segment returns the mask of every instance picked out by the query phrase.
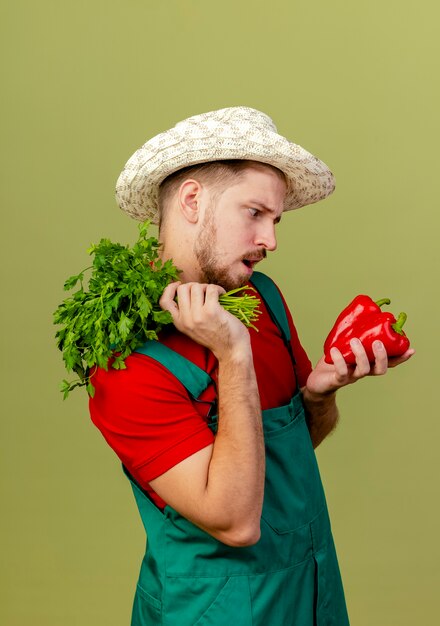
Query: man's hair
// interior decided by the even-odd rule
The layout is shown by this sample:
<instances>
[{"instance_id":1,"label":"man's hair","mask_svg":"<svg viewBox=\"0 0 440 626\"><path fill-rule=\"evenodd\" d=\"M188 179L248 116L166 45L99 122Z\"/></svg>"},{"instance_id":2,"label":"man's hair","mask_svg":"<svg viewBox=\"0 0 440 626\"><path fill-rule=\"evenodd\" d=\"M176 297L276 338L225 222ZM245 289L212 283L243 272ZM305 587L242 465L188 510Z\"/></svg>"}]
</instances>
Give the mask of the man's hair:
<instances>
[{"instance_id":1,"label":"man's hair","mask_svg":"<svg viewBox=\"0 0 440 626\"><path fill-rule=\"evenodd\" d=\"M282 181L286 182L286 178L283 172L274 166L261 162L250 160L221 160L212 162L199 164L183 168L170 175L160 184L159 189L158 203L159 211L159 230L161 229L166 219L168 203L170 199L184 181L191 178L203 184L209 185L215 196L220 194L231 180L236 180L242 178L246 169L256 169L269 168L277 174Z\"/></svg>"}]
</instances>

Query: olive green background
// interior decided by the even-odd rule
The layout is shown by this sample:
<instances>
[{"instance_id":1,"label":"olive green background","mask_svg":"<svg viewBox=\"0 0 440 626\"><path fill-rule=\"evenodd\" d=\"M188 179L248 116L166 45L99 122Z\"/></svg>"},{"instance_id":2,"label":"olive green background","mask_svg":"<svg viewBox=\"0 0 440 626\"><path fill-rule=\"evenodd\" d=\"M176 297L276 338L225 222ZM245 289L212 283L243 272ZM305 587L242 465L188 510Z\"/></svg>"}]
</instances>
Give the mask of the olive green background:
<instances>
[{"instance_id":1,"label":"olive green background","mask_svg":"<svg viewBox=\"0 0 440 626\"><path fill-rule=\"evenodd\" d=\"M280 131L324 160L337 175L337 192L328 200L285 216L279 231L279 247L264 266L285 291L304 344L314 362L320 357L323 340L340 310L359 292L392 299L392 312L408 312L407 332L418 354L409 362L382 378L368 378L338 393L342 416L338 431L319 447L318 456L327 493L352 622L356 626L404 626L435 623L438 610L439 567L438 360L439 259L438 174L439 89L438 82L438 4L434 1L261 1L142 0L73 2L16 0L1 3L2 117L2 298L1 539L0 622L6 626L120 626L128 624L133 592L145 540L129 487L115 457L89 421L85 392L76 390L64 404L58 386L65 373L55 345L51 314L63 297L63 280L88 265L87 246L105 236L125 243L136 240L136 225L115 206L114 183L127 158L148 138L192 114L232 105L249 105L271 114Z\"/></svg>"}]
</instances>

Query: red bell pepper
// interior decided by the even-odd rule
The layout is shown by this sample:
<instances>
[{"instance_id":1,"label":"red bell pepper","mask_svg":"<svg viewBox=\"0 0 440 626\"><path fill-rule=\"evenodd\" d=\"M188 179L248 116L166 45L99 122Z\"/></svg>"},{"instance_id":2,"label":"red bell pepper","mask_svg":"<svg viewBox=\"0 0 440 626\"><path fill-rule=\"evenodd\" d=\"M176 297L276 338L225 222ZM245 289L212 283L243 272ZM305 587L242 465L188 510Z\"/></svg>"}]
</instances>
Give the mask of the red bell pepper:
<instances>
[{"instance_id":1,"label":"red bell pepper","mask_svg":"<svg viewBox=\"0 0 440 626\"><path fill-rule=\"evenodd\" d=\"M342 312L338 317L324 344L325 361L329 364L333 363L330 353L330 348L335 347L339 349L347 363L355 364L355 357L350 346L350 340L355 337L361 341L371 362L375 359L371 346L376 339L382 341L389 357L402 355L409 348L409 340L401 328L406 320L406 313L401 313L397 319L390 313L381 311L380 306L391 303L389 299L384 299L375 303L370 297L361 295L356 297Z\"/></svg>"},{"instance_id":2,"label":"red bell pepper","mask_svg":"<svg viewBox=\"0 0 440 626\"><path fill-rule=\"evenodd\" d=\"M354 299L340 314L326 340L324 346L324 353L329 356L330 348L334 346L342 332L348 331L353 328L358 319L367 315L381 312L380 307L386 304L390 304L390 299L385 298L375 302L368 296L364 295L357 295ZM325 362L332 363L330 356Z\"/></svg>"}]
</instances>

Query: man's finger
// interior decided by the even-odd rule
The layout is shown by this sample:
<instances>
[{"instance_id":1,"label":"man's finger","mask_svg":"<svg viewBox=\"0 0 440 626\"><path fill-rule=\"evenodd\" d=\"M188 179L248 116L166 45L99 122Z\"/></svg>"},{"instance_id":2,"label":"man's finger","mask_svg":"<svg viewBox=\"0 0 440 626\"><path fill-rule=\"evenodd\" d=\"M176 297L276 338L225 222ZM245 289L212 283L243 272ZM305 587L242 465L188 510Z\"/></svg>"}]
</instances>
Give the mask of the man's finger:
<instances>
[{"instance_id":1,"label":"man's finger","mask_svg":"<svg viewBox=\"0 0 440 626\"><path fill-rule=\"evenodd\" d=\"M190 310L191 306L191 293L192 287L194 283L185 283L178 286L176 293L176 297L178 304L179 311L184 314L186 312Z\"/></svg>"},{"instance_id":2,"label":"man's finger","mask_svg":"<svg viewBox=\"0 0 440 626\"><path fill-rule=\"evenodd\" d=\"M189 294L190 300L190 304L193 309L200 310L203 306L205 304L206 294L207 285L198 283L193 283L190 288Z\"/></svg>"},{"instance_id":3,"label":"man's finger","mask_svg":"<svg viewBox=\"0 0 440 626\"><path fill-rule=\"evenodd\" d=\"M175 281L177 282L170 283L165 289L159 301L161 308L168 311L172 314L178 310L177 304L174 299L176 295L178 287L181 285L181 281Z\"/></svg>"},{"instance_id":4,"label":"man's finger","mask_svg":"<svg viewBox=\"0 0 440 626\"><path fill-rule=\"evenodd\" d=\"M387 372L388 366L388 358L384 344L381 341L377 340L373 342L372 347L373 353L375 357L375 361L374 366L371 373L373 375L383 375Z\"/></svg>"},{"instance_id":5,"label":"man's finger","mask_svg":"<svg viewBox=\"0 0 440 626\"><path fill-rule=\"evenodd\" d=\"M214 284L208 284L207 287L205 297L205 301L208 306L213 305L217 305L219 297L222 293L226 293L224 289L218 285Z\"/></svg>"},{"instance_id":6,"label":"man's finger","mask_svg":"<svg viewBox=\"0 0 440 626\"><path fill-rule=\"evenodd\" d=\"M335 369L337 380L342 381L348 374L348 366L340 351L334 347L330 351L330 355L333 361Z\"/></svg>"},{"instance_id":7,"label":"man's finger","mask_svg":"<svg viewBox=\"0 0 440 626\"><path fill-rule=\"evenodd\" d=\"M353 353L355 357L356 363L356 368L352 375L356 378L362 378L370 373L371 367L369 360L364 347L361 341L357 338L352 338L350 341L350 346Z\"/></svg>"},{"instance_id":8,"label":"man's finger","mask_svg":"<svg viewBox=\"0 0 440 626\"><path fill-rule=\"evenodd\" d=\"M388 367L392 368L403 363L407 361L415 354L415 350L411 348L410 348L402 355L398 357L390 357L388 363Z\"/></svg>"}]
</instances>

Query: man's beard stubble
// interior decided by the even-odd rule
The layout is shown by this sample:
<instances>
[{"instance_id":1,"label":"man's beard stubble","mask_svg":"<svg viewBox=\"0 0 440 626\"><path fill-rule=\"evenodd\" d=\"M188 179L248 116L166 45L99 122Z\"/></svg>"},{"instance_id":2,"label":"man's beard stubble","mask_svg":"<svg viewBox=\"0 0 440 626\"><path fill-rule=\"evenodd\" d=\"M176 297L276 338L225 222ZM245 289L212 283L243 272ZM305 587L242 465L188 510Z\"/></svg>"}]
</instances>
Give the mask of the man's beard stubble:
<instances>
[{"instance_id":1,"label":"man's beard stubble","mask_svg":"<svg viewBox=\"0 0 440 626\"><path fill-rule=\"evenodd\" d=\"M205 283L213 283L221 286L227 291L243 286L247 283L248 278L245 274L238 276L234 279L229 273L229 268L220 265L218 261L218 256L215 252L217 237L216 229L213 217L214 212L212 206L206 214L198 240L194 243L194 253L201 269L200 282Z\"/></svg>"}]
</instances>

